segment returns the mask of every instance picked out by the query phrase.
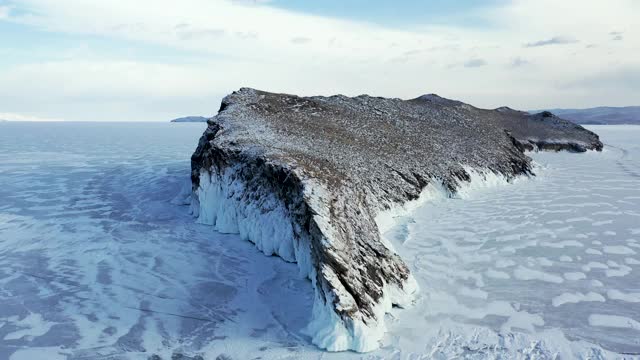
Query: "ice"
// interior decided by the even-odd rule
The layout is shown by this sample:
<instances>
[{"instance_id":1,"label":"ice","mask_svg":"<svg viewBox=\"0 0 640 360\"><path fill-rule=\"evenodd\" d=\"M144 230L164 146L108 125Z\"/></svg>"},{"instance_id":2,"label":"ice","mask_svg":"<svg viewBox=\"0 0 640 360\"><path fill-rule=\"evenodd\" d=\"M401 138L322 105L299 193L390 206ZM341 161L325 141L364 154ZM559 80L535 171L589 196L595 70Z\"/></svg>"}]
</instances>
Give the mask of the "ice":
<instances>
[{"instance_id":1,"label":"ice","mask_svg":"<svg viewBox=\"0 0 640 360\"><path fill-rule=\"evenodd\" d=\"M495 266L498 268L505 268L509 267L514 266L516 265L515 261L508 259L498 259L497 261L496 259Z\"/></svg>"},{"instance_id":2,"label":"ice","mask_svg":"<svg viewBox=\"0 0 640 360\"><path fill-rule=\"evenodd\" d=\"M589 264L583 265L581 269L586 272L590 272L593 269L608 269L609 267L608 265L598 262L593 261L588 263Z\"/></svg>"},{"instance_id":3,"label":"ice","mask_svg":"<svg viewBox=\"0 0 640 360\"><path fill-rule=\"evenodd\" d=\"M627 263L629 265L640 265L640 261L634 258L625 258L625 263Z\"/></svg>"},{"instance_id":4,"label":"ice","mask_svg":"<svg viewBox=\"0 0 640 360\"><path fill-rule=\"evenodd\" d=\"M632 255L636 254L636 252L630 248L626 246L619 245L617 246L605 246L603 247L603 251L608 254L625 255Z\"/></svg>"},{"instance_id":5,"label":"ice","mask_svg":"<svg viewBox=\"0 0 640 360\"><path fill-rule=\"evenodd\" d=\"M519 266L515 269L514 274L515 278L519 280L537 280L541 281L554 283L559 284L563 282L563 278L557 275L552 274L537 270L530 269L523 266Z\"/></svg>"},{"instance_id":6,"label":"ice","mask_svg":"<svg viewBox=\"0 0 640 360\"><path fill-rule=\"evenodd\" d=\"M575 281L579 280L586 279L586 275L582 272L566 272L568 273L564 273L564 278L571 281Z\"/></svg>"},{"instance_id":7,"label":"ice","mask_svg":"<svg viewBox=\"0 0 640 360\"><path fill-rule=\"evenodd\" d=\"M591 248L589 248L585 250L585 253L591 255L601 255L603 254L602 251Z\"/></svg>"},{"instance_id":8,"label":"ice","mask_svg":"<svg viewBox=\"0 0 640 360\"><path fill-rule=\"evenodd\" d=\"M198 202L195 206L199 206L199 212L198 223L211 225L221 233L239 234L241 239L253 242L260 251L267 255L277 255L286 261L298 263L301 277L313 277L314 273L310 263L310 251L307 243L295 241L293 233L292 223L284 204L276 198L274 194L270 192L261 193L255 202L247 201L243 182L233 178L234 169L230 168L223 174L211 174L207 171L202 171L200 175L200 186L198 190Z\"/></svg>"},{"instance_id":9,"label":"ice","mask_svg":"<svg viewBox=\"0 0 640 360\"><path fill-rule=\"evenodd\" d=\"M20 329L16 331L9 333L4 336L4 340L16 340L26 338L27 340L44 335L50 330L55 323L44 321L41 314L30 313L22 319L18 321L15 321L15 317L8 318L8 323Z\"/></svg>"},{"instance_id":10,"label":"ice","mask_svg":"<svg viewBox=\"0 0 640 360\"><path fill-rule=\"evenodd\" d=\"M620 266L616 266L616 268L612 268L605 270L605 275L608 277L622 277L626 276L631 273L632 269L631 267L624 265L618 265Z\"/></svg>"},{"instance_id":11,"label":"ice","mask_svg":"<svg viewBox=\"0 0 640 360\"><path fill-rule=\"evenodd\" d=\"M580 242L575 240L564 240L566 241L554 242L541 242L540 245L542 246L555 248L576 247L581 247L585 246Z\"/></svg>"},{"instance_id":12,"label":"ice","mask_svg":"<svg viewBox=\"0 0 640 360\"><path fill-rule=\"evenodd\" d=\"M190 202L189 159L204 124L89 124L77 123L30 124L0 123L0 359L48 359L81 358L148 359L155 354L166 360L178 356L242 359L249 358L358 359L363 356L352 352L328 353L317 349L306 329L312 318L315 295L310 281L300 277L298 265L264 253L290 251L263 238L262 249L234 234L221 234L210 226L195 223L184 204ZM389 310L379 349L365 355L371 359L468 358L574 358L617 359L640 353L638 306L639 261L638 254L640 178L633 174L640 166L639 127L594 127L608 145L602 154L534 153L537 177L512 182L479 180L452 199L438 192L388 217L384 235L392 248L407 262L420 289L412 307ZM265 223L265 231L283 231ZM590 248L603 254L588 254Z\"/></svg>"},{"instance_id":13,"label":"ice","mask_svg":"<svg viewBox=\"0 0 640 360\"><path fill-rule=\"evenodd\" d=\"M507 273L502 271L492 270L494 269L489 269L488 271L487 269L486 275L491 278L500 279L509 279L510 277L511 276Z\"/></svg>"},{"instance_id":14,"label":"ice","mask_svg":"<svg viewBox=\"0 0 640 360\"><path fill-rule=\"evenodd\" d=\"M591 224L594 226L600 226L610 224L614 223L613 222L613 220L605 220L603 221L596 221Z\"/></svg>"},{"instance_id":15,"label":"ice","mask_svg":"<svg viewBox=\"0 0 640 360\"><path fill-rule=\"evenodd\" d=\"M619 328L636 330L640 331L640 322L633 319L627 317L614 315L593 314L589 316L589 325L597 327L602 327Z\"/></svg>"},{"instance_id":16,"label":"ice","mask_svg":"<svg viewBox=\"0 0 640 360\"><path fill-rule=\"evenodd\" d=\"M578 292L574 293L564 293L552 299L552 306L557 307L566 304L572 304L582 302L605 302L606 300L603 296L597 293L593 292L589 292L585 294Z\"/></svg>"},{"instance_id":17,"label":"ice","mask_svg":"<svg viewBox=\"0 0 640 360\"><path fill-rule=\"evenodd\" d=\"M635 303L636 302L640 302L640 293L624 293L620 291L615 289L610 289L612 290L607 291L607 296L609 299Z\"/></svg>"},{"instance_id":18,"label":"ice","mask_svg":"<svg viewBox=\"0 0 640 360\"><path fill-rule=\"evenodd\" d=\"M467 297L485 300L488 298L488 293L485 291L478 289L474 289L465 287L461 287L458 293L463 296L467 296Z\"/></svg>"},{"instance_id":19,"label":"ice","mask_svg":"<svg viewBox=\"0 0 640 360\"><path fill-rule=\"evenodd\" d=\"M64 360L68 359L66 351L57 347L41 347L37 348L33 348L19 349L10 356L8 360L35 360L39 359L54 360Z\"/></svg>"}]
</instances>

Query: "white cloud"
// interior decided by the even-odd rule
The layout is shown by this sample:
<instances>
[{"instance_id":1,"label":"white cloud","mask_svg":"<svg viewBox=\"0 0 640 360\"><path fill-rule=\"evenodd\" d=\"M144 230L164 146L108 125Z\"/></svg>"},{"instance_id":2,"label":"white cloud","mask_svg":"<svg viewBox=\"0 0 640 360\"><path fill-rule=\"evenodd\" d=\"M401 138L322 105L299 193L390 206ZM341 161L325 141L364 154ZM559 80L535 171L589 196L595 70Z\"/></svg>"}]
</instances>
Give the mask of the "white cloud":
<instances>
[{"instance_id":1,"label":"white cloud","mask_svg":"<svg viewBox=\"0 0 640 360\"><path fill-rule=\"evenodd\" d=\"M9 6L5 5L0 5L0 20L7 19L9 16L11 9Z\"/></svg>"},{"instance_id":2,"label":"white cloud","mask_svg":"<svg viewBox=\"0 0 640 360\"><path fill-rule=\"evenodd\" d=\"M478 67L482 67L487 65L487 62L483 59L478 58L474 58L467 61L462 65L465 67L471 68Z\"/></svg>"},{"instance_id":3,"label":"white cloud","mask_svg":"<svg viewBox=\"0 0 640 360\"><path fill-rule=\"evenodd\" d=\"M510 66L515 68L527 65L531 64L530 63L529 61L520 57L516 57L512 59L510 63Z\"/></svg>"},{"instance_id":4,"label":"white cloud","mask_svg":"<svg viewBox=\"0 0 640 360\"><path fill-rule=\"evenodd\" d=\"M24 121L37 122L35 121L44 122L59 121L63 121L62 119L54 118L49 118L30 115L21 114L13 113L4 113L0 112L0 121Z\"/></svg>"},{"instance_id":5,"label":"white cloud","mask_svg":"<svg viewBox=\"0 0 640 360\"><path fill-rule=\"evenodd\" d=\"M601 72L603 68L637 68L640 64L640 50L634 41L610 41L612 29L625 29L625 39L638 39L640 35L635 14L640 13L640 3L633 0L613 0L605 3L598 0L535 1L517 0L474 14L491 25L485 28L435 25L396 29L360 22L294 13L251 1L190 0L171 2L115 0L99 2L79 0L15 0L16 6L28 15L12 16L12 20L50 31L83 35L88 34L159 45L169 48L173 54L200 54L196 60L168 63L146 59L78 56L66 60L10 66L0 70L0 109L19 100L23 106L62 110L65 117L82 116L66 112L63 103L78 109L88 102L116 116L116 111L137 111L136 116L171 116L200 111L206 107L214 111L221 95L243 86L307 95L342 93L353 96L361 93L406 98L432 92L486 107L506 105L525 109L561 106L572 107L589 106L595 102L621 106L637 100L638 93L612 88L605 94L563 85L577 82L588 75ZM598 47L572 46L543 46L523 48L523 44L554 38L560 35ZM521 57L535 66L520 69L516 66L484 66L480 69L467 69L449 64L510 64ZM164 109L137 109L132 105L121 105L135 100Z\"/></svg>"},{"instance_id":6,"label":"white cloud","mask_svg":"<svg viewBox=\"0 0 640 360\"><path fill-rule=\"evenodd\" d=\"M574 44L579 42L579 40L568 38L563 37L559 36L556 36L549 39L541 40L525 44L525 47L537 47L553 45L561 45Z\"/></svg>"}]
</instances>

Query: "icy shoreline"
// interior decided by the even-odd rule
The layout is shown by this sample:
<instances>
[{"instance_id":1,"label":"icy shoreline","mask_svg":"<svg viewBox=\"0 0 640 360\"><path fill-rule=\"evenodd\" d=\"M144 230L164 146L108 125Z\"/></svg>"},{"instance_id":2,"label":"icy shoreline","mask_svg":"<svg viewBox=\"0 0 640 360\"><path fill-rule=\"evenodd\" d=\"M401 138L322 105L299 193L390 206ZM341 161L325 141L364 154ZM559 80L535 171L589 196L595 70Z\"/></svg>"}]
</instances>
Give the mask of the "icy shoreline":
<instances>
[{"instance_id":1,"label":"icy shoreline","mask_svg":"<svg viewBox=\"0 0 640 360\"><path fill-rule=\"evenodd\" d=\"M389 209L380 212L375 218L375 220L382 235L396 224L395 218L409 215L417 208L422 206L426 203L431 201L452 198L462 198L466 197L468 193L476 189L506 185L510 184L523 178L527 178L528 174L523 174L517 177L510 179L503 175L495 173L489 170L481 171L475 169L461 164L461 165L469 176L469 180L459 182L457 187L454 192L448 188L443 181L436 179L432 179L429 183L422 191L417 199L393 206ZM388 246L393 250L393 245L388 242ZM537 169L534 163L533 170Z\"/></svg>"}]
</instances>

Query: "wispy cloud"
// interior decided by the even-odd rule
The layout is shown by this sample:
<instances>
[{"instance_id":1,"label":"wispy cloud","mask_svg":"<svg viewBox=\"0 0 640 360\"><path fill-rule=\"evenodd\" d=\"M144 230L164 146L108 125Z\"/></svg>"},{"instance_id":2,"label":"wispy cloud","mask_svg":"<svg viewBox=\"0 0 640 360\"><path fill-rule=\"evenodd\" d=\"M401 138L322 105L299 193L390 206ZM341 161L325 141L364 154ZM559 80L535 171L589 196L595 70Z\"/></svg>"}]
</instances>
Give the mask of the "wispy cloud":
<instances>
[{"instance_id":1,"label":"wispy cloud","mask_svg":"<svg viewBox=\"0 0 640 360\"><path fill-rule=\"evenodd\" d=\"M469 68L473 68L485 66L488 64L486 60L478 58L474 58L464 62L463 66Z\"/></svg>"},{"instance_id":2,"label":"wispy cloud","mask_svg":"<svg viewBox=\"0 0 640 360\"><path fill-rule=\"evenodd\" d=\"M311 42L311 39L306 37L295 37L290 40L292 44L305 44Z\"/></svg>"},{"instance_id":3,"label":"wispy cloud","mask_svg":"<svg viewBox=\"0 0 640 360\"><path fill-rule=\"evenodd\" d=\"M623 32L617 31L613 31L608 34L611 36L612 36L612 40L616 41L620 41L623 40Z\"/></svg>"},{"instance_id":4,"label":"wispy cloud","mask_svg":"<svg viewBox=\"0 0 640 360\"><path fill-rule=\"evenodd\" d=\"M188 26L177 26L176 32L178 37L185 40L190 40L202 38L216 38L225 35L225 31L222 29L200 28L192 28ZM184 25L183 23L179 25Z\"/></svg>"},{"instance_id":5,"label":"wispy cloud","mask_svg":"<svg viewBox=\"0 0 640 360\"><path fill-rule=\"evenodd\" d=\"M35 28L43 38L41 42L55 44L42 49L42 56L4 56L15 49L0 46L3 65L0 70L0 110L79 120L104 120L120 118L148 119L178 117L181 113L205 113L216 110L216 104L223 95L243 86L308 95L342 93L348 95L369 94L408 98L430 91L485 107L505 105L522 108L542 108L554 103L588 104L595 101L637 101L637 93L609 88L605 98L592 84L578 90L559 89L557 84L571 82L600 71L604 62L615 68L640 66L640 61L631 43L619 42L614 55L604 42L620 35L628 39L640 37L636 16L640 11L640 2L629 0L564 0L560 6L556 0L509 0L474 10L474 17L489 25L483 28L463 26L458 23L385 25L342 17L318 16L259 1L239 0L181 0L157 6L157 0L113 0L98 2L82 0L0 0L4 15L24 29ZM62 59L59 55L77 47L76 41L87 44L93 52L79 51ZM563 9L581 8L567 21L566 11L548 11L559 6ZM580 34L581 46L561 46L577 41L564 37ZM26 41L21 51L29 55L34 45ZM523 71L514 71L515 67L525 66L527 62L534 64ZM527 40L536 51L522 49ZM626 32L609 35L614 29ZM601 46L586 49L592 42Z\"/></svg>"},{"instance_id":6,"label":"wispy cloud","mask_svg":"<svg viewBox=\"0 0 640 360\"><path fill-rule=\"evenodd\" d=\"M517 57L511 60L510 66L516 68L514 67L519 67L530 64L531 63L527 60L520 57Z\"/></svg>"},{"instance_id":7,"label":"wispy cloud","mask_svg":"<svg viewBox=\"0 0 640 360\"><path fill-rule=\"evenodd\" d=\"M562 45L571 44L579 42L579 41L574 39L562 37L552 37L552 38L529 43L525 44L524 46L529 48L534 47L539 47L553 45Z\"/></svg>"},{"instance_id":8,"label":"wispy cloud","mask_svg":"<svg viewBox=\"0 0 640 360\"><path fill-rule=\"evenodd\" d=\"M8 5L0 5L0 20L5 19L7 19L9 16L11 9Z\"/></svg>"},{"instance_id":9,"label":"wispy cloud","mask_svg":"<svg viewBox=\"0 0 640 360\"><path fill-rule=\"evenodd\" d=\"M242 5L260 5L267 4L272 2L272 0L230 0L233 2L231 3Z\"/></svg>"}]
</instances>

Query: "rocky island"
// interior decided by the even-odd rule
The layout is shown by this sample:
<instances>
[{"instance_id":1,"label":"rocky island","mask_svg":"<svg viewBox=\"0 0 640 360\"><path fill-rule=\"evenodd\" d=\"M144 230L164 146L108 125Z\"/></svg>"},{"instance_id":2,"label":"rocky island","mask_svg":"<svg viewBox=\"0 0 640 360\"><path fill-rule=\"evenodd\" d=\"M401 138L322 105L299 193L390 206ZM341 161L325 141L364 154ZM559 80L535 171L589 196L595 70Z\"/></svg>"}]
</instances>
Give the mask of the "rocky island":
<instances>
[{"instance_id":1,"label":"rocky island","mask_svg":"<svg viewBox=\"0 0 640 360\"><path fill-rule=\"evenodd\" d=\"M186 116L188 117L183 117L174 119L169 122L176 123L185 123L200 122L204 122L208 121L206 117L198 116Z\"/></svg>"},{"instance_id":2,"label":"rocky island","mask_svg":"<svg viewBox=\"0 0 640 360\"><path fill-rule=\"evenodd\" d=\"M603 149L597 135L550 113L530 114L506 108L486 110L435 95L426 95L410 100L360 96L301 97L243 88L225 98L217 115L211 119L192 157L192 209L199 222L212 225L220 232L238 233L267 255L277 255L286 261L297 263L301 275L310 278L315 292L313 312L306 332L317 346L333 351L350 350L364 352L377 348L385 331L384 316L392 307L410 305L417 287L407 266L381 236L380 226L399 206L419 198L429 187L438 187L452 195L473 177L500 176L509 179L533 174L526 150L566 150L578 152Z\"/></svg>"}]
</instances>

